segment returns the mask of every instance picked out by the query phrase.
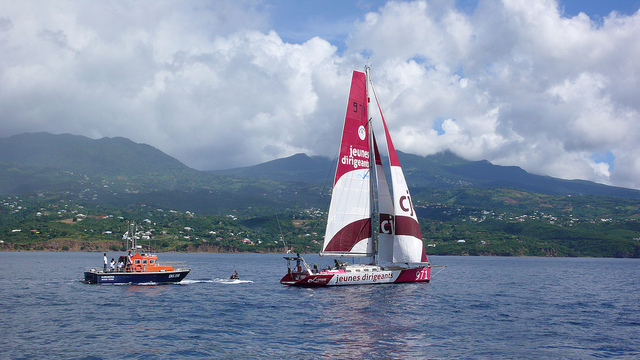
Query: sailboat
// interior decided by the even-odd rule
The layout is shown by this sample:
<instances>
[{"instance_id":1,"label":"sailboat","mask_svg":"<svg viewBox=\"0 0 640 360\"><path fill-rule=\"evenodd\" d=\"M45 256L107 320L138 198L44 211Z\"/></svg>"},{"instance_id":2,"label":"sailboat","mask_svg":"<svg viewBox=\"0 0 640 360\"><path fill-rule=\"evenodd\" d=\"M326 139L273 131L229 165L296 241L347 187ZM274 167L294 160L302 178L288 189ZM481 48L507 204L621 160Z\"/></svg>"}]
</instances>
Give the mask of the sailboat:
<instances>
[{"instance_id":1,"label":"sailboat","mask_svg":"<svg viewBox=\"0 0 640 360\"><path fill-rule=\"evenodd\" d=\"M321 286L426 282L430 281L432 267L426 255L416 214L400 163L369 76L369 67L365 67L365 72L353 71L349 96L323 245L320 255L340 257L370 257L371 261L365 264L353 264L336 259L334 266L320 270L311 268L300 255L286 257L288 270L280 281L283 285L302 286ZM389 161L389 172L392 186L390 191L369 115L369 91L373 92L380 114Z\"/></svg>"}]
</instances>

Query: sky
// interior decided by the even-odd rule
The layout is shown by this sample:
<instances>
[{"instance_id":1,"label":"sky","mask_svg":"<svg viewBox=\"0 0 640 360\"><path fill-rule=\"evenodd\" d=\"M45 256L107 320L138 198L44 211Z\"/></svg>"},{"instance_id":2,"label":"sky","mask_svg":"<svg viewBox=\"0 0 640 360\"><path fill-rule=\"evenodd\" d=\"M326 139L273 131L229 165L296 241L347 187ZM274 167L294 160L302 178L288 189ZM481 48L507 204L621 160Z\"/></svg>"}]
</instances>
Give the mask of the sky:
<instances>
[{"instance_id":1,"label":"sky","mask_svg":"<svg viewBox=\"0 0 640 360\"><path fill-rule=\"evenodd\" d=\"M212 1L101 1L0 1L0 138L26 132L69 133L93 138L122 137L153 146L198 170L210 170L247 166L300 153L336 157L352 72L368 65L397 150L424 156L448 150L468 160L488 160L497 165L520 166L528 172L567 179L581 179L640 190L640 60L640 1L561 0L291 1L228 0Z\"/></svg>"}]
</instances>

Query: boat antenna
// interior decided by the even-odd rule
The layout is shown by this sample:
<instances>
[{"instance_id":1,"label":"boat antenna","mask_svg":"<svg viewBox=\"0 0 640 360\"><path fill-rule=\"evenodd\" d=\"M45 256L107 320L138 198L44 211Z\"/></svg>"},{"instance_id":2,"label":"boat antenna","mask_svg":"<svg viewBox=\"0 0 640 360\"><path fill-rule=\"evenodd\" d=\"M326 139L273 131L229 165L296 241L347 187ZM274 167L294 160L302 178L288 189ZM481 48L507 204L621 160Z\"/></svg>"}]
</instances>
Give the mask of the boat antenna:
<instances>
[{"instance_id":1,"label":"boat antenna","mask_svg":"<svg viewBox=\"0 0 640 360\"><path fill-rule=\"evenodd\" d=\"M286 251L288 250L287 247L281 227L278 217L277 212L275 214L279 229L281 237L281 241L282 240Z\"/></svg>"}]
</instances>

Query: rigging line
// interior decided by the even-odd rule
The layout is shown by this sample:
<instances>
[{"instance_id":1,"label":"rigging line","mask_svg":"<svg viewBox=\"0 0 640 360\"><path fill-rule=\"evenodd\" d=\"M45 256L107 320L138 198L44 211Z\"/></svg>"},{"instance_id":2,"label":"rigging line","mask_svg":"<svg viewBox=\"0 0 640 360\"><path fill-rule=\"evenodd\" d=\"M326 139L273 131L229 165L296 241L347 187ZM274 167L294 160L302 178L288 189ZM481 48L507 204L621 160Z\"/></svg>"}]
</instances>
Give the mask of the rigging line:
<instances>
[{"instance_id":1,"label":"rigging line","mask_svg":"<svg viewBox=\"0 0 640 360\"><path fill-rule=\"evenodd\" d=\"M375 99L378 106L379 111L381 115L382 117L383 115L383 111L380 103L378 99L377 94L375 90L375 88L371 79L369 79L369 82Z\"/></svg>"},{"instance_id":2,"label":"rigging line","mask_svg":"<svg viewBox=\"0 0 640 360\"><path fill-rule=\"evenodd\" d=\"M442 271L443 271L446 266L447 265L433 265L430 267L435 268L439 268L439 269L436 273L432 275L432 277L436 276Z\"/></svg>"},{"instance_id":3,"label":"rigging line","mask_svg":"<svg viewBox=\"0 0 640 360\"><path fill-rule=\"evenodd\" d=\"M321 210L321 204L320 204L323 198L323 196L327 187L328 182L331 177L332 172L333 173L335 179L335 174L337 170L337 165L339 160L339 156L340 146L338 146L335 153L334 157L335 161L333 160L332 159L331 165L328 170L324 181L318 199L316 208ZM330 185L333 187L333 184ZM335 164L335 168L334 170L334 166Z\"/></svg>"},{"instance_id":4,"label":"rigging line","mask_svg":"<svg viewBox=\"0 0 640 360\"><path fill-rule=\"evenodd\" d=\"M279 229L281 237L281 241L282 239L286 252L287 248L286 242L284 238L284 237L280 224L278 217L277 212L275 214Z\"/></svg>"},{"instance_id":5,"label":"rigging line","mask_svg":"<svg viewBox=\"0 0 640 360\"><path fill-rule=\"evenodd\" d=\"M371 77L369 78L369 82L373 95L374 99L375 99L378 110L379 113L383 123L384 125L384 116L382 107L377 96L377 93L373 84ZM391 161L389 152L388 143L385 147L387 158L389 165L389 170L391 166L390 160ZM385 145L387 141L386 136L382 136L382 138L385 142ZM385 131L383 129L383 135L385 135ZM381 156L382 158L382 153Z\"/></svg>"}]
</instances>

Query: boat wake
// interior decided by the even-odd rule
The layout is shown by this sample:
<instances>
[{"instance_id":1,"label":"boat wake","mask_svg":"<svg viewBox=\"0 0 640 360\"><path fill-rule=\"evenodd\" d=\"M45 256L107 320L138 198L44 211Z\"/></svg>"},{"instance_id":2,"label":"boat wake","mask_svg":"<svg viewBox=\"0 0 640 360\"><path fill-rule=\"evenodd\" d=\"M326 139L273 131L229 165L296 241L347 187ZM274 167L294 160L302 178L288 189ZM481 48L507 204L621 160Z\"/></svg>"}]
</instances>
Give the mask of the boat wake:
<instances>
[{"instance_id":1,"label":"boat wake","mask_svg":"<svg viewBox=\"0 0 640 360\"><path fill-rule=\"evenodd\" d=\"M215 282L217 282L225 284L239 284L248 283L252 283L254 282L249 280L231 279L215 279Z\"/></svg>"},{"instance_id":2,"label":"boat wake","mask_svg":"<svg viewBox=\"0 0 640 360\"><path fill-rule=\"evenodd\" d=\"M188 284L207 283L228 284L235 284L252 283L254 282L249 280L231 279L224 279L216 278L214 279L209 279L211 280L205 279L198 280L190 279L188 280L186 279L182 281L181 280L181 284Z\"/></svg>"}]
</instances>

